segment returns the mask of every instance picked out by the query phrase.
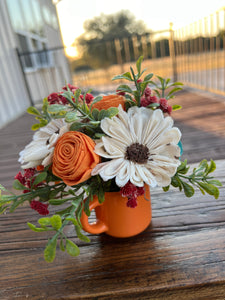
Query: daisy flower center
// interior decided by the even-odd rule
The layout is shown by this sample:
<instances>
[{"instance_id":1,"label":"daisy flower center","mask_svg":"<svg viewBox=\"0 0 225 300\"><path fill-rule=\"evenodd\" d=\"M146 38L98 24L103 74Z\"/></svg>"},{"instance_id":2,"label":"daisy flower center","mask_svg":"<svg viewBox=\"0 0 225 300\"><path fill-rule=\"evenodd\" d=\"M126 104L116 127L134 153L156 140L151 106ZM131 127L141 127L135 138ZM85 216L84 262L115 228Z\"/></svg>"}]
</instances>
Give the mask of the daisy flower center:
<instances>
[{"instance_id":1,"label":"daisy flower center","mask_svg":"<svg viewBox=\"0 0 225 300\"><path fill-rule=\"evenodd\" d=\"M149 155L149 148L144 145L137 143L135 143L127 147L125 155L125 159L132 161L136 163L143 164L147 163Z\"/></svg>"}]
</instances>

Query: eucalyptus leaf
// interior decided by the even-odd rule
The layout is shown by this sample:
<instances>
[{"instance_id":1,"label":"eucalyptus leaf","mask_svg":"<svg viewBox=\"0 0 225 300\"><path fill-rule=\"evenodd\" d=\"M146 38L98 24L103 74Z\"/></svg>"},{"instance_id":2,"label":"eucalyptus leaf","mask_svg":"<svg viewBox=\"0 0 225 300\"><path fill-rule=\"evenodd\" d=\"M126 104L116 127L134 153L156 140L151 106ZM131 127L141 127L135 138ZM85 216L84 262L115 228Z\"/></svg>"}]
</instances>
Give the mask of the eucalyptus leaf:
<instances>
[{"instance_id":1,"label":"eucalyptus leaf","mask_svg":"<svg viewBox=\"0 0 225 300\"><path fill-rule=\"evenodd\" d=\"M76 121L78 117L77 116L77 112L75 111L69 111L71 112L67 112L65 116L65 121L69 123Z\"/></svg>"},{"instance_id":2,"label":"eucalyptus leaf","mask_svg":"<svg viewBox=\"0 0 225 300\"><path fill-rule=\"evenodd\" d=\"M93 118L97 121L99 120L99 116L100 112L99 110L95 108L95 109L92 110L92 114Z\"/></svg>"}]
</instances>

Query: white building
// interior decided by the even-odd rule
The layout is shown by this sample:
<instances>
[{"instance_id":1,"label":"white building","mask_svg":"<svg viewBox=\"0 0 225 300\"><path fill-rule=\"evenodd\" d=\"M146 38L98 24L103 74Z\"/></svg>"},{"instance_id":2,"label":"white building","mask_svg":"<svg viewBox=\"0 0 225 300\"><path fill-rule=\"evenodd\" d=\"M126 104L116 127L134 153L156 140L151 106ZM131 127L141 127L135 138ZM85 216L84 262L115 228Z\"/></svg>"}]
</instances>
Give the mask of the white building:
<instances>
[{"instance_id":1,"label":"white building","mask_svg":"<svg viewBox=\"0 0 225 300\"><path fill-rule=\"evenodd\" d=\"M61 87L65 85L65 82L71 82L70 72L64 52L55 6L51 0L1 0L0 3L0 128L20 115L31 105L41 101L45 97L52 92L60 91ZM49 51L42 51L47 49Z\"/></svg>"}]
</instances>

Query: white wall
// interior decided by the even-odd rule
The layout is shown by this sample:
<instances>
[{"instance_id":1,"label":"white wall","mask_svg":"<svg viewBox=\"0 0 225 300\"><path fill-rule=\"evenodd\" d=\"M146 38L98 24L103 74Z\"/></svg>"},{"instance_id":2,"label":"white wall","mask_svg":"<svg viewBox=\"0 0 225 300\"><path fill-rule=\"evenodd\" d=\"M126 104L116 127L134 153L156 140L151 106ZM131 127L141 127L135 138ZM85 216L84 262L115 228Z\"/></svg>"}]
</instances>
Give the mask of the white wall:
<instances>
[{"instance_id":1,"label":"white wall","mask_svg":"<svg viewBox=\"0 0 225 300\"><path fill-rule=\"evenodd\" d=\"M17 55L15 50L16 44L13 31L9 20L8 13L5 0L1 0L0 3L0 128L7 124L9 122L13 120L18 116L22 114L30 104L24 83L23 78L22 71L21 71Z\"/></svg>"}]
</instances>

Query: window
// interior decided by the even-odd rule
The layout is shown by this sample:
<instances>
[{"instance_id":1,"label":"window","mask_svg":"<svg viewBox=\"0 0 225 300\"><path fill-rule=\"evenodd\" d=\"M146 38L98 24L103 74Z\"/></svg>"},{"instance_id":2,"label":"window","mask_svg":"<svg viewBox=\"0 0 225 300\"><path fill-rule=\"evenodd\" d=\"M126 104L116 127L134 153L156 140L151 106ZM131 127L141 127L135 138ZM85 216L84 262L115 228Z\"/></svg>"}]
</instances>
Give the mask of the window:
<instances>
[{"instance_id":1,"label":"window","mask_svg":"<svg viewBox=\"0 0 225 300\"><path fill-rule=\"evenodd\" d=\"M23 66L25 71L52 66L53 60L52 53L48 51L47 40L44 34L44 25L45 23L51 26L56 29L58 29L58 23L57 18L54 11L44 5L41 6L39 0L6 0L7 2L8 10L13 28L16 34L17 38Z\"/></svg>"}]
</instances>

